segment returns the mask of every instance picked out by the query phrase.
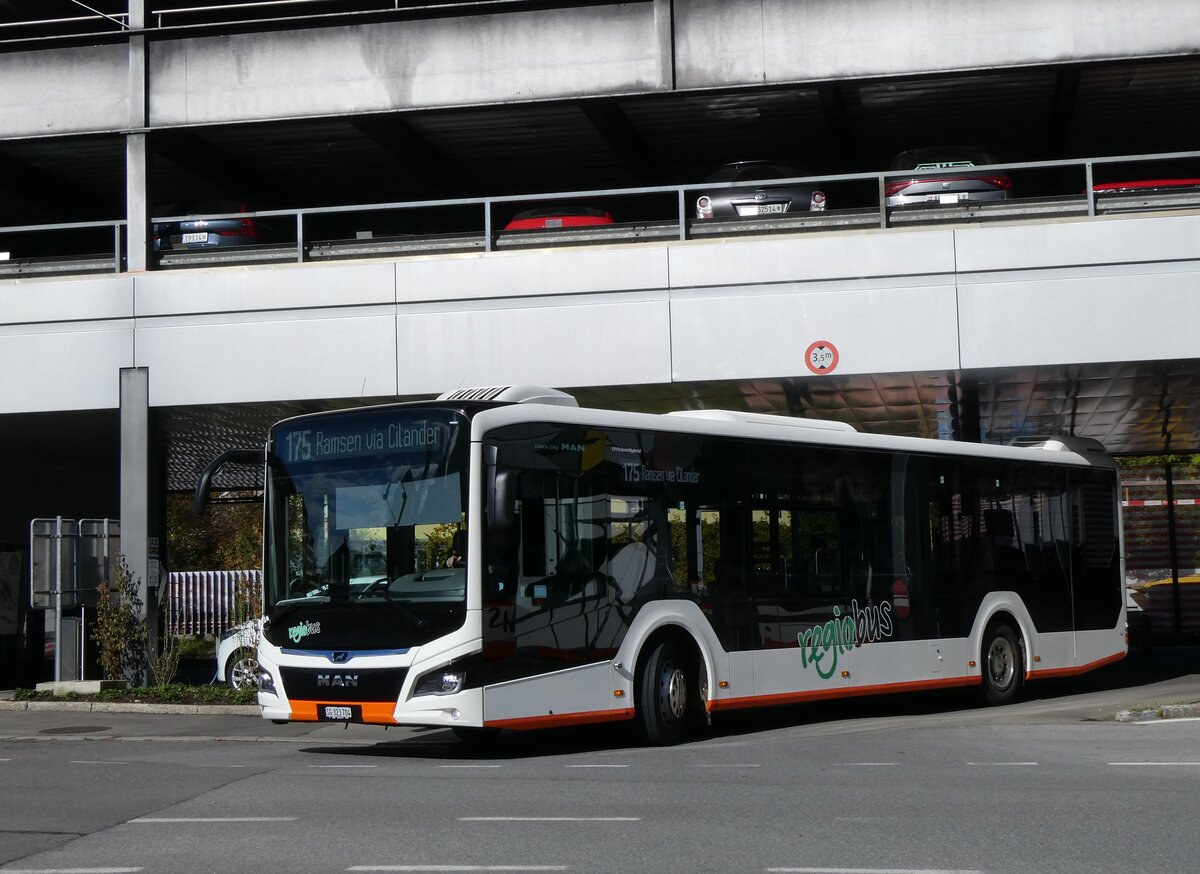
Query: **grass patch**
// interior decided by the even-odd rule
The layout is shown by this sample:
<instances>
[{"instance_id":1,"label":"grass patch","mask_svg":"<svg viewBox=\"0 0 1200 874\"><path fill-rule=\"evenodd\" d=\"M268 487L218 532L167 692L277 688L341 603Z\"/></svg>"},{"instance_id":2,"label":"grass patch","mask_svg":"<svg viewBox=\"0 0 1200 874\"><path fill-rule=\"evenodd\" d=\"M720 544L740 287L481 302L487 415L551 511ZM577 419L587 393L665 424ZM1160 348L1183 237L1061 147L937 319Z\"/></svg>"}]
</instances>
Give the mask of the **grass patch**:
<instances>
[{"instance_id":1,"label":"grass patch","mask_svg":"<svg viewBox=\"0 0 1200 874\"><path fill-rule=\"evenodd\" d=\"M49 691L40 691L29 689L17 689L14 693L14 700L23 701L97 701L119 703L149 703L203 705L232 705L253 704L257 702L257 693L253 690L233 690L224 685L213 685L197 686L181 684L170 684L162 686L104 690L94 694L71 693L56 695Z\"/></svg>"}]
</instances>

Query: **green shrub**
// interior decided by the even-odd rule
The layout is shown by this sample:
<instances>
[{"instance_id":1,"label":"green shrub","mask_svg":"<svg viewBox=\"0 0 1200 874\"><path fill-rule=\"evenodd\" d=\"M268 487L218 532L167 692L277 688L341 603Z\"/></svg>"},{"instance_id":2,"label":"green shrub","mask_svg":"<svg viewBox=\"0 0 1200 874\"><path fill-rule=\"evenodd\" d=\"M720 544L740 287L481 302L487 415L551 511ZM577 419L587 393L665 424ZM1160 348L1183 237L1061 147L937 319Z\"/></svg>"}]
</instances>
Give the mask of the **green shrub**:
<instances>
[{"instance_id":1,"label":"green shrub","mask_svg":"<svg viewBox=\"0 0 1200 874\"><path fill-rule=\"evenodd\" d=\"M175 683L149 687L143 686L119 689L110 689L87 695L72 692L56 696L51 691L38 691L30 689L15 689L14 700L23 701L99 701L119 703L204 704L220 705L227 704L255 704L257 699L255 690L233 690L224 685L195 686Z\"/></svg>"},{"instance_id":2,"label":"green shrub","mask_svg":"<svg viewBox=\"0 0 1200 874\"><path fill-rule=\"evenodd\" d=\"M100 651L100 662L106 679L135 682L143 678L148 667L146 623L142 613L143 603L139 596L139 584L130 571L123 555L118 557L114 571L115 583L111 588L106 580L97 587L98 597L94 623L95 639Z\"/></svg>"},{"instance_id":3,"label":"green shrub","mask_svg":"<svg viewBox=\"0 0 1200 874\"><path fill-rule=\"evenodd\" d=\"M210 635L187 635L179 637L179 656L181 661L188 661L210 659L215 658L216 650L216 638Z\"/></svg>"}]
</instances>

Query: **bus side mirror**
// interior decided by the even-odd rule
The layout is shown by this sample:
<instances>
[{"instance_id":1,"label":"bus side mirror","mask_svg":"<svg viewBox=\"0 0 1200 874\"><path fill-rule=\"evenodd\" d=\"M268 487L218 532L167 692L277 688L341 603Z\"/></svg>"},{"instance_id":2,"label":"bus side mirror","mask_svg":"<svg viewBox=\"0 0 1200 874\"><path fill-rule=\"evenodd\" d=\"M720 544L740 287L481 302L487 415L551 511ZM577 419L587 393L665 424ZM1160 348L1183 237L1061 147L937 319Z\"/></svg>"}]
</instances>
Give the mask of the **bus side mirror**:
<instances>
[{"instance_id":1,"label":"bus side mirror","mask_svg":"<svg viewBox=\"0 0 1200 874\"><path fill-rule=\"evenodd\" d=\"M193 512L198 518L204 515L208 501L208 496L212 479L221 468L227 464L235 464L252 465L261 467L265 459L264 449L232 449L222 453L209 464L201 474L196 487L193 499Z\"/></svg>"},{"instance_id":2,"label":"bus side mirror","mask_svg":"<svg viewBox=\"0 0 1200 874\"><path fill-rule=\"evenodd\" d=\"M514 503L517 478L515 471L499 469L496 461L497 451L495 446L487 445L484 449L486 472L486 490L485 503L489 529L499 531L513 529L515 522Z\"/></svg>"}]
</instances>

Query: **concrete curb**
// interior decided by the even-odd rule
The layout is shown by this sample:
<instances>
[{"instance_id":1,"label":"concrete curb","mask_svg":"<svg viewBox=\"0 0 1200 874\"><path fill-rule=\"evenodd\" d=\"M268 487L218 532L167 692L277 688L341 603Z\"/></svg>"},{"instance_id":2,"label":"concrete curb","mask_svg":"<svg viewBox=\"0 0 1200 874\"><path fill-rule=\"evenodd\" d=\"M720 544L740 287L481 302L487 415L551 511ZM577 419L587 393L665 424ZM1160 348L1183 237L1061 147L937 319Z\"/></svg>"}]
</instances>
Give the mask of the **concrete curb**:
<instances>
[{"instance_id":1,"label":"concrete curb","mask_svg":"<svg viewBox=\"0 0 1200 874\"><path fill-rule=\"evenodd\" d=\"M0 701L0 711L42 711L189 715L235 715L261 717L261 710L258 705L214 705L192 704L128 703L95 701Z\"/></svg>"},{"instance_id":2,"label":"concrete curb","mask_svg":"<svg viewBox=\"0 0 1200 874\"><path fill-rule=\"evenodd\" d=\"M1200 718L1200 703L1193 703L1189 704L1175 704L1121 711L1116 716L1116 722L1154 722L1162 720L1194 718Z\"/></svg>"}]
</instances>

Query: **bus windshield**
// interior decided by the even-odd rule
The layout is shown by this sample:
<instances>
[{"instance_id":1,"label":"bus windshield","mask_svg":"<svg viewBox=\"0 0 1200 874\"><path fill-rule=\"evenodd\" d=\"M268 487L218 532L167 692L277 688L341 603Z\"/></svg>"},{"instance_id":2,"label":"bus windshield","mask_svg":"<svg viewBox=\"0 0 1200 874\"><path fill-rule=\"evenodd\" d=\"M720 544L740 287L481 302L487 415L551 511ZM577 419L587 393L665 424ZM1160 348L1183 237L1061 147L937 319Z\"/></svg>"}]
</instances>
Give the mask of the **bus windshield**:
<instances>
[{"instance_id":1,"label":"bus windshield","mask_svg":"<svg viewBox=\"0 0 1200 874\"><path fill-rule=\"evenodd\" d=\"M302 650L396 650L418 645L460 627L465 618L466 569L460 557L466 555L467 423L456 410L433 408L392 409L291 420L274 428L268 456L265 580L266 635L275 645Z\"/></svg>"}]
</instances>

